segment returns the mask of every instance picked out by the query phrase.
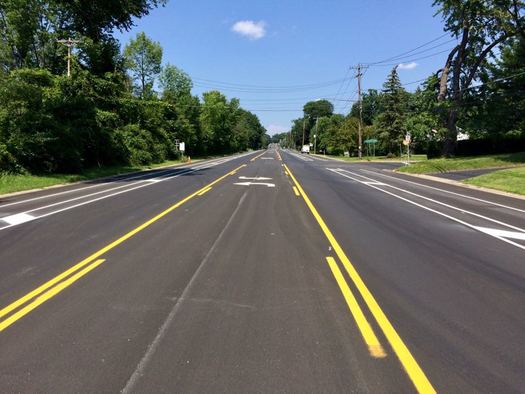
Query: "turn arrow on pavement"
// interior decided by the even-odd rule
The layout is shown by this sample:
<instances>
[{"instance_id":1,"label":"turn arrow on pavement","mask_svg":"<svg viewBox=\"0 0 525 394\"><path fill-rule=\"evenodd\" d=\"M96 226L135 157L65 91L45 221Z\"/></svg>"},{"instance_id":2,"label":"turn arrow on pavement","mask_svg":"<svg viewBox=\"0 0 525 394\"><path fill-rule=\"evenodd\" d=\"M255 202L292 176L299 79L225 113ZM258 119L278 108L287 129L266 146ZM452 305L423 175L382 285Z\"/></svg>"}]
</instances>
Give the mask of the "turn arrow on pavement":
<instances>
[{"instance_id":1,"label":"turn arrow on pavement","mask_svg":"<svg viewBox=\"0 0 525 394\"><path fill-rule=\"evenodd\" d=\"M272 183L256 182L237 182L239 183L234 183L234 185L245 186L257 185L261 185L266 186L271 188L276 186Z\"/></svg>"}]
</instances>

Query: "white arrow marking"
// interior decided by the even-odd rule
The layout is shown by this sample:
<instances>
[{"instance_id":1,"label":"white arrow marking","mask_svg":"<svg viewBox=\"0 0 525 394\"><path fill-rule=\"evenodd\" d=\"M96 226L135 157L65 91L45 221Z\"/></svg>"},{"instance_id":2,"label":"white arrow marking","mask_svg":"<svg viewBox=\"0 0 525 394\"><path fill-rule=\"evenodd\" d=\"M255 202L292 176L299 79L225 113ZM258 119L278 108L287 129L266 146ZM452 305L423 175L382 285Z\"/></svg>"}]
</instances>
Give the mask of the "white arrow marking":
<instances>
[{"instance_id":1,"label":"white arrow marking","mask_svg":"<svg viewBox=\"0 0 525 394\"><path fill-rule=\"evenodd\" d=\"M515 239L521 240L525 240L525 233L521 232L518 232L502 230L491 228L481 227L475 226L477 230L478 230L487 234L499 237Z\"/></svg>"},{"instance_id":2,"label":"white arrow marking","mask_svg":"<svg viewBox=\"0 0 525 394\"><path fill-rule=\"evenodd\" d=\"M270 180L273 178L267 177L252 177L240 176L239 179L248 180Z\"/></svg>"},{"instance_id":3,"label":"white arrow marking","mask_svg":"<svg viewBox=\"0 0 525 394\"><path fill-rule=\"evenodd\" d=\"M244 186L259 185L263 185L269 187L275 187L275 184L271 183L253 182L240 182L238 183L234 183L234 185Z\"/></svg>"}]
</instances>

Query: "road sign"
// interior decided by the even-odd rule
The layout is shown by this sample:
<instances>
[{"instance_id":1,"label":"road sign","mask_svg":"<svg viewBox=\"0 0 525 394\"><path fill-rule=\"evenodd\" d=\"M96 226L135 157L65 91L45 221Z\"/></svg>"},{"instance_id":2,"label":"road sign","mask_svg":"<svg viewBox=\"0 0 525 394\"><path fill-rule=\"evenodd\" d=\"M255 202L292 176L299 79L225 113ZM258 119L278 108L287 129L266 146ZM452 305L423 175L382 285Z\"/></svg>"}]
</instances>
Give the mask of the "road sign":
<instances>
[{"instance_id":1,"label":"road sign","mask_svg":"<svg viewBox=\"0 0 525 394\"><path fill-rule=\"evenodd\" d=\"M364 141L364 144L375 144L379 141L376 139L368 139Z\"/></svg>"},{"instance_id":2,"label":"road sign","mask_svg":"<svg viewBox=\"0 0 525 394\"><path fill-rule=\"evenodd\" d=\"M179 150L183 152L185 151L185 142L180 142L179 145Z\"/></svg>"}]
</instances>

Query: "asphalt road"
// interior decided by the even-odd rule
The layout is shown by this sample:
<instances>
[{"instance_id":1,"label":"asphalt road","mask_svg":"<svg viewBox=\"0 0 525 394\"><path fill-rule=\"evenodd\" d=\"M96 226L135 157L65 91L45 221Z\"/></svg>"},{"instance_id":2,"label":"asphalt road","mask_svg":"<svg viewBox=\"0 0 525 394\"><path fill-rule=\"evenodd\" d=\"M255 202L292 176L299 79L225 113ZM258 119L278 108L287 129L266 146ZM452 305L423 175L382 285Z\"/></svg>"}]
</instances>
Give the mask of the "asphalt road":
<instances>
[{"instance_id":1,"label":"asphalt road","mask_svg":"<svg viewBox=\"0 0 525 394\"><path fill-rule=\"evenodd\" d=\"M285 151L268 150L183 166L0 199L0 392L242 392L449 392L454 393L523 392L525 380L525 201L392 173L380 165L343 163Z\"/></svg>"}]
</instances>

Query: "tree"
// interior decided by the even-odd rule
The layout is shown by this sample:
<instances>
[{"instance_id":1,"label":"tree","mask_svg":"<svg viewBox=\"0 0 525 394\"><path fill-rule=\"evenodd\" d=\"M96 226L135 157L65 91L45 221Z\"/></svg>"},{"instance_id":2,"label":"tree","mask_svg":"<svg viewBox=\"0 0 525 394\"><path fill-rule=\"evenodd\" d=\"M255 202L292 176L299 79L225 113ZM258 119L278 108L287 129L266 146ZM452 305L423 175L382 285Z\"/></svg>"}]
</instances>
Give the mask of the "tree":
<instances>
[{"instance_id":1,"label":"tree","mask_svg":"<svg viewBox=\"0 0 525 394\"><path fill-rule=\"evenodd\" d=\"M318 118L325 116L329 116L333 114L334 108L332 103L327 100L323 99L319 100L311 101L305 104L303 108L304 115L312 121Z\"/></svg>"},{"instance_id":2,"label":"tree","mask_svg":"<svg viewBox=\"0 0 525 394\"><path fill-rule=\"evenodd\" d=\"M203 93L203 102L200 115L200 123L203 136L202 140L208 149L208 153L229 153L235 150L234 142L231 137L239 116L239 102L237 98L230 101L221 93L217 91L211 91Z\"/></svg>"},{"instance_id":3,"label":"tree","mask_svg":"<svg viewBox=\"0 0 525 394\"><path fill-rule=\"evenodd\" d=\"M388 77L383 86L383 91L382 100L383 112L377 118L376 127L380 133L379 136L383 147L391 154L403 138L405 131L406 93L401 84L397 71L397 66L395 66Z\"/></svg>"},{"instance_id":4,"label":"tree","mask_svg":"<svg viewBox=\"0 0 525 394\"><path fill-rule=\"evenodd\" d=\"M380 112L382 112L382 94L375 89L370 89L366 92L362 94L362 119L364 125L372 125ZM352 106L350 114L353 117L359 118L359 103L355 102Z\"/></svg>"},{"instance_id":5,"label":"tree","mask_svg":"<svg viewBox=\"0 0 525 394\"><path fill-rule=\"evenodd\" d=\"M188 74L175 66L168 63L162 70L159 79L159 84L162 89L162 93L163 99L170 101L176 101L184 96L190 96L193 83Z\"/></svg>"},{"instance_id":6,"label":"tree","mask_svg":"<svg viewBox=\"0 0 525 394\"><path fill-rule=\"evenodd\" d=\"M445 31L450 32L459 42L450 52L443 68L440 72L440 86L438 100L445 103L447 132L444 143L443 152L444 156L453 156L457 138L457 124L461 109L463 96L470 88L473 81L479 78L481 72L488 64L488 59L494 56L494 51L512 37L525 34L525 2L521 0L435 0L433 5L438 7L445 22Z\"/></svg>"},{"instance_id":7,"label":"tree","mask_svg":"<svg viewBox=\"0 0 525 394\"><path fill-rule=\"evenodd\" d=\"M67 25L73 30L96 41L111 33L114 29L129 30L133 25L133 19L142 17L148 14L154 8L165 5L168 0L128 0L124 1L118 0L52 0L47 3L56 5L61 11L67 21Z\"/></svg>"},{"instance_id":8,"label":"tree","mask_svg":"<svg viewBox=\"0 0 525 394\"><path fill-rule=\"evenodd\" d=\"M131 39L124 49L124 54L126 65L130 71L134 80L139 82L135 87L138 96L143 99L146 98L152 94L155 79L161 71L162 52L162 48L159 43L151 40L143 32L137 34L136 39Z\"/></svg>"},{"instance_id":9,"label":"tree","mask_svg":"<svg viewBox=\"0 0 525 394\"><path fill-rule=\"evenodd\" d=\"M0 65L4 71L22 68L45 68L56 74L63 72L66 48L56 42L57 39L72 38L82 41L76 50L86 65L96 64L97 70L104 69L97 74L114 70L115 63L107 65L114 55L115 40L111 35L113 29L128 30L132 25L133 19L146 15L153 8L165 4L165 0L31 0L1 0L0 5Z\"/></svg>"}]
</instances>

